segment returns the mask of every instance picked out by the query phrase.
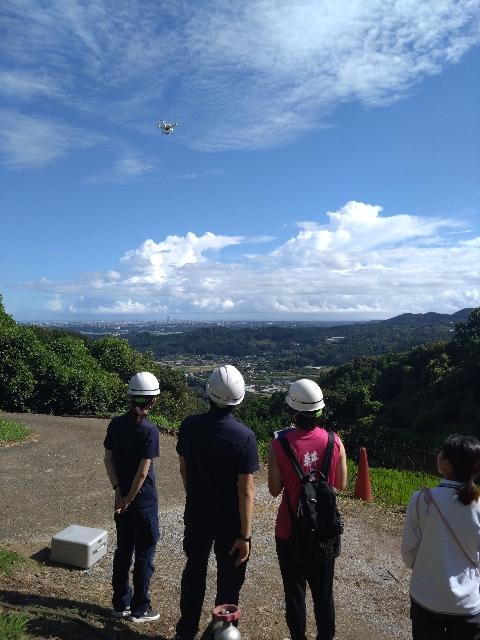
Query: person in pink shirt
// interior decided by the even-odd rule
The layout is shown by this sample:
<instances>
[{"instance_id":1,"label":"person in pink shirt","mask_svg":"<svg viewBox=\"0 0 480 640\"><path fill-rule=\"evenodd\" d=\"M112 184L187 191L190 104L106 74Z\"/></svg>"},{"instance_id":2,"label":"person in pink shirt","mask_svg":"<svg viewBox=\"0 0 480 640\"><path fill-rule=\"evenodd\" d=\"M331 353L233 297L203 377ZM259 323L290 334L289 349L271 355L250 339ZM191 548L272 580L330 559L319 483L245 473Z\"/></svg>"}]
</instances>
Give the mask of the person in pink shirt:
<instances>
[{"instance_id":1,"label":"person in pink shirt","mask_svg":"<svg viewBox=\"0 0 480 640\"><path fill-rule=\"evenodd\" d=\"M297 508L301 491L301 483L297 474L280 443L278 437L285 436L306 473L312 470L321 470L325 456L328 440L328 433L321 427L322 411L325 406L321 389L314 381L303 379L292 384L286 399L294 424L290 428L276 434L276 438L271 443L268 456L268 484L271 495L275 497L283 491L282 501L278 510L275 529L276 549L284 587L286 613L285 616L292 640L306 640L306 608L305 599L307 582L311 591L317 628L316 640L331 640L335 634L335 615L333 594L334 558L329 561L326 567L308 567L294 562L291 556L288 543L291 529L291 521L287 493L293 513ZM336 433L331 466L327 480L330 485L341 491L345 488L347 480L346 456L344 446Z\"/></svg>"}]
</instances>

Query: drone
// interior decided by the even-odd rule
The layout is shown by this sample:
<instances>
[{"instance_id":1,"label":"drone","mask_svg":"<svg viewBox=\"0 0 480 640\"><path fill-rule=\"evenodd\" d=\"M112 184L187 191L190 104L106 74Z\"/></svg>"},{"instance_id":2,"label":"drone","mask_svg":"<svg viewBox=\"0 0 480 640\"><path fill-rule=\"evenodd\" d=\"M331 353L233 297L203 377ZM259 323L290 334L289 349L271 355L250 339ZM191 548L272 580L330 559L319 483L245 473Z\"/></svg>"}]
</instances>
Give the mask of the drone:
<instances>
[{"instance_id":1,"label":"drone","mask_svg":"<svg viewBox=\"0 0 480 640\"><path fill-rule=\"evenodd\" d=\"M162 134L169 135L173 134L174 127L178 126L181 123L167 123L163 120L159 120L158 128L162 130Z\"/></svg>"}]
</instances>

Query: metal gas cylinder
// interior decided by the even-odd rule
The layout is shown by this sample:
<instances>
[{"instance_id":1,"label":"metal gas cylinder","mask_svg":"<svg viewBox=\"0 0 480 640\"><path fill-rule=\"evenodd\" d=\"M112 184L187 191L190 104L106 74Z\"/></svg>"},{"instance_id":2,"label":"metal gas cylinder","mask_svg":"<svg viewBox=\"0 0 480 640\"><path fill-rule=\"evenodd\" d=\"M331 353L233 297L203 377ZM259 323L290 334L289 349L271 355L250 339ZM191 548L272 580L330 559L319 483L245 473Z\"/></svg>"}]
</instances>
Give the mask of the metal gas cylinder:
<instances>
[{"instance_id":1,"label":"metal gas cylinder","mask_svg":"<svg viewBox=\"0 0 480 640\"><path fill-rule=\"evenodd\" d=\"M233 625L233 621L237 620L241 615L241 611L239 607L235 605L221 605L214 608L212 612L212 618L215 622L215 627L214 640L241 640L240 634L237 628Z\"/></svg>"}]
</instances>

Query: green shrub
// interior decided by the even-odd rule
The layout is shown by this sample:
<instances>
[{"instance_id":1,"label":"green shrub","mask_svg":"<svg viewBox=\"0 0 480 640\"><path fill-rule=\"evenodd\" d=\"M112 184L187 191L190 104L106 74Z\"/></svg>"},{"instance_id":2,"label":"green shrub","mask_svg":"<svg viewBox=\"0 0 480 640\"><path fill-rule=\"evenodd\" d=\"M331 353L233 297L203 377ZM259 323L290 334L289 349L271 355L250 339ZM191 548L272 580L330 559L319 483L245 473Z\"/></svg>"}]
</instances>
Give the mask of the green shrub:
<instances>
[{"instance_id":1,"label":"green shrub","mask_svg":"<svg viewBox=\"0 0 480 640\"><path fill-rule=\"evenodd\" d=\"M259 441L258 444L259 458L265 462L267 461L268 453L271 441L267 441Z\"/></svg>"},{"instance_id":2,"label":"green shrub","mask_svg":"<svg viewBox=\"0 0 480 640\"><path fill-rule=\"evenodd\" d=\"M178 429L180 425L180 422L172 422L168 420L162 415L154 414L153 415L149 413L147 419L153 424L157 426L165 427L171 429Z\"/></svg>"}]
</instances>

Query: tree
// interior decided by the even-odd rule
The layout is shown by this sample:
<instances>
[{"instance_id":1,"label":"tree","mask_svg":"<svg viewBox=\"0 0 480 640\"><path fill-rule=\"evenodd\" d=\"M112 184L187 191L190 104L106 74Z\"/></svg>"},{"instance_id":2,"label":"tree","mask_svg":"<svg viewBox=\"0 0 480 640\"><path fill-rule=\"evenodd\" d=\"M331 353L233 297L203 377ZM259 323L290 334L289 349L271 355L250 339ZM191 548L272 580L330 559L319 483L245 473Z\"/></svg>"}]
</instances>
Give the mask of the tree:
<instances>
[{"instance_id":1,"label":"tree","mask_svg":"<svg viewBox=\"0 0 480 640\"><path fill-rule=\"evenodd\" d=\"M17 326L17 324L10 315L8 315L5 311L3 303L3 298L0 293L0 327L5 328L12 328Z\"/></svg>"}]
</instances>

